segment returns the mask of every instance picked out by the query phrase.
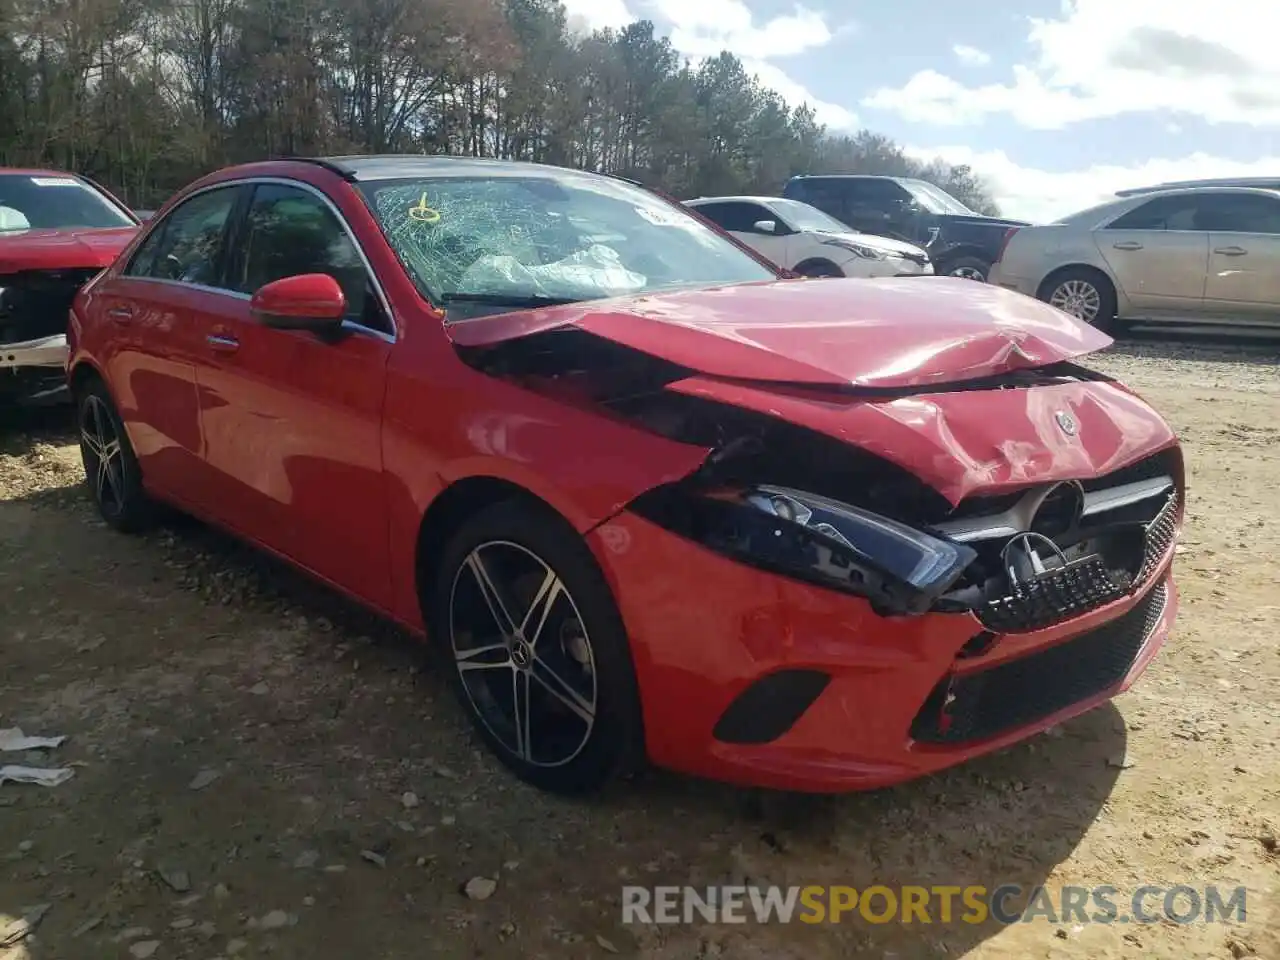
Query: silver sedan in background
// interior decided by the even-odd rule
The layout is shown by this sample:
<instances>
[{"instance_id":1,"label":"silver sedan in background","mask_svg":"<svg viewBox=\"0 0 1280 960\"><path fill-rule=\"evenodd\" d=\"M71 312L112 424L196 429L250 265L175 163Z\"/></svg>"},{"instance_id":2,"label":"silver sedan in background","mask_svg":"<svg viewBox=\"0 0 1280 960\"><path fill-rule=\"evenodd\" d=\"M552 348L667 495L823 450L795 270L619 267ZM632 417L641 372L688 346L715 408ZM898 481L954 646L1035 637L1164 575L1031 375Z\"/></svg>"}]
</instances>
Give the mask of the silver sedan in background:
<instances>
[{"instance_id":1,"label":"silver sedan in background","mask_svg":"<svg viewBox=\"0 0 1280 960\"><path fill-rule=\"evenodd\" d=\"M1145 191L1099 205L1048 225L1011 229L988 281L1042 300L1102 329L1134 322L1280 327L1280 190L1236 187L1200 187Z\"/></svg>"}]
</instances>

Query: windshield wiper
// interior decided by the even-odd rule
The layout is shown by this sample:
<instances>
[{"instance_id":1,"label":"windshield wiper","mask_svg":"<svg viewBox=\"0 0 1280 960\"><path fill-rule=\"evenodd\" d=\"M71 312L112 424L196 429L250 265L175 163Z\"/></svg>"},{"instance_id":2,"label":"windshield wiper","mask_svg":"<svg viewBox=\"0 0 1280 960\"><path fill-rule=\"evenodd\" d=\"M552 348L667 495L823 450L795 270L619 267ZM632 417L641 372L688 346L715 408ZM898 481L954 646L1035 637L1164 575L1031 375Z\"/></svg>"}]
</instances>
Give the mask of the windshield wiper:
<instances>
[{"instance_id":1,"label":"windshield wiper","mask_svg":"<svg viewBox=\"0 0 1280 960\"><path fill-rule=\"evenodd\" d=\"M568 298L531 294L526 295L510 294L464 293L442 294L439 299L441 304L446 306L452 303L462 303L514 307L542 307L564 305L581 302L583 298Z\"/></svg>"}]
</instances>

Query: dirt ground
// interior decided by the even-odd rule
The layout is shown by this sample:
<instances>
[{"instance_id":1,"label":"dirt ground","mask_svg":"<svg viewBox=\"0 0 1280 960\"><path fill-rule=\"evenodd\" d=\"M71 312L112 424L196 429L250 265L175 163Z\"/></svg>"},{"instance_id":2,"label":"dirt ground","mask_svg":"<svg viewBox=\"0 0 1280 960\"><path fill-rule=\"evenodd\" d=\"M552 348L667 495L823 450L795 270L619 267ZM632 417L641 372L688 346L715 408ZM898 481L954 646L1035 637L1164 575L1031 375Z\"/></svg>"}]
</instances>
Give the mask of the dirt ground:
<instances>
[{"instance_id":1,"label":"dirt ground","mask_svg":"<svg viewBox=\"0 0 1280 960\"><path fill-rule=\"evenodd\" d=\"M653 960L818 960L861 957L1178 958L1280 957L1280 707L1280 349L1275 345L1174 345L1150 339L1121 344L1095 363L1125 378L1172 419L1190 460L1190 521L1177 565L1184 606L1171 644L1135 689L1114 703L1009 751L898 789L834 798L777 797L657 774L593 802L558 801L517 784L480 750L448 692L413 642L245 547L187 520L137 540L111 533L92 514L66 418L27 416L0 427L0 726L70 738L50 754L0 754L0 763L73 764L76 776L60 786L0 785L0 935L32 905L50 905L32 934L0 953L0 959L258 957L359 960L637 956ZM1123 899L1140 884L1248 887L1245 924L940 924L623 926L619 904L622 884L744 883L1114 885ZM498 881L490 898L471 900L460 889L474 876Z\"/></svg>"}]
</instances>

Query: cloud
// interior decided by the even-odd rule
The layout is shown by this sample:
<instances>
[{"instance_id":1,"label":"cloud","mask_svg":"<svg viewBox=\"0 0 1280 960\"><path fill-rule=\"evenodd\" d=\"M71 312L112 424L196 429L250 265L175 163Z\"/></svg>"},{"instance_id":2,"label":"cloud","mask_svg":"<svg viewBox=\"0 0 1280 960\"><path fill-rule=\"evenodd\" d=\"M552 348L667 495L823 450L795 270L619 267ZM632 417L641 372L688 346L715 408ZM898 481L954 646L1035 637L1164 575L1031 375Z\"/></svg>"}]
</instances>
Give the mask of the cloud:
<instances>
[{"instance_id":1,"label":"cloud","mask_svg":"<svg viewBox=\"0 0 1280 960\"><path fill-rule=\"evenodd\" d=\"M803 54L826 45L855 27L847 23L833 29L822 14L798 4L790 14L776 16L759 24L743 0L632 0L644 16L655 15L670 26L669 37L674 48L696 64L727 50L739 57L748 73L757 77L764 86L777 92L792 107L806 102L814 109L818 122L838 131L851 131L858 126L858 117L846 107L817 98L773 61ZM607 27L619 29L641 18L625 0L562 0L567 10L570 30L582 34Z\"/></svg>"},{"instance_id":2,"label":"cloud","mask_svg":"<svg viewBox=\"0 0 1280 960\"><path fill-rule=\"evenodd\" d=\"M899 88L880 87L863 100L863 106L892 111L910 121L947 125L973 124L992 114L1006 114L1028 128L1057 129L1086 120L1160 110L1183 112L1215 123L1233 122L1262 127L1280 125L1280 61L1275 56L1275 38L1280 32L1280 6L1251 0L1216 0L1212 3L1177 0L1064 0L1062 15L1056 19L1029 18L1027 40L1034 53L1031 62L1014 66L1007 82L970 86L935 70L918 71Z\"/></svg>"},{"instance_id":3,"label":"cloud","mask_svg":"<svg viewBox=\"0 0 1280 960\"><path fill-rule=\"evenodd\" d=\"M1134 166L1100 164L1079 171L1059 172L1021 166L1000 150L983 151L958 146L933 148L908 147L907 153L926 162L939 157L952 164L966 164L987 181L1004 214L1035 222L1047 222L1112 198L1116 190L1171 181L1218 177L1274 176L1280 165L1280 154L1248 161L1234 161L1198 152L1182 158L1153 159Z\"/></svg>"},{"instance_id":4,"label":"cloud","mask_svg":"<svg viewBox=\"0 0 1280 960\"><path fill-rule=\"evenodd\" d=\"M807 102L815 111L818 121L834 129L851 130L857 127L857 115L840 105L820 100L773 62L777 59L801 55L829 44L838 36L853 28L850 24L832 29L822 13L797 5L792 12L757 23L752 12L742 0L649 0L648 6L670 25L670 39L674 48L696 63L726 50L739 57L748 73L756 75L763 85L774 90L793 107ZM577 0L584 5L593 0Z\"/></svg>"},{"instance_id":5,"label":"cloud","mask_svg":"<svg viewBox=\"0 0 1280 960\"><path fill-rule=\"evenodd\" d=\"M975 47L962 44L957 44L952 47L953 53L961 63L970 66L982 66L991 63L991 56L986 52Z\"/></svg>"},{"instance_id":6,"label":"cloud","mask_svg":"<svg viewBox=\"0 0 1280 960\"><path fill-rule=\"evenodd\" d=\"M589 33L594 30L608 28L618 29L624 27L638 19L631 11L625 0L561 0L567 11L569 29L577 33Z\"/></svg>"}]
</instances>

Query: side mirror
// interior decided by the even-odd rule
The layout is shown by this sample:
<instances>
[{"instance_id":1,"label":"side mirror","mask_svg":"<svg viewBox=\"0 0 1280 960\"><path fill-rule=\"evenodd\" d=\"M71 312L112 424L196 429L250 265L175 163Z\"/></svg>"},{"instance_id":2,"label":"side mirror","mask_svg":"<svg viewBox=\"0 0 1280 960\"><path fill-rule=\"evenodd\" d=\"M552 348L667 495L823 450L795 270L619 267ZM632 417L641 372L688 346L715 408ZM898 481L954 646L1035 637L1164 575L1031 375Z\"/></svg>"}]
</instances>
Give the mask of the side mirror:
<instances>
[{"instance_id":1,"label":"side mirror","mask_svg":"<svg viewBox=\"0 0 1280 960\"><path fill-rule=\"evenodd\" d=\"M341 287L334 278L326 274L313 273L291 276L264 285L252 297L250 306L252 314L266 326L277 329L296 330L308 330L320 335L332 335L337 333L347 312L347 302Z\"/></svg>"},{"instance_id":2,"label":"side mirror","mask_svg":"<svg viewBox=\"0 0 1280 960\"><path fill-rule=\"evenodd\" d=\"M772 220L759 220L752 225L755 232L766 234L775 234L778 229L777 221Z\"/></svg>"}]
</instances>

